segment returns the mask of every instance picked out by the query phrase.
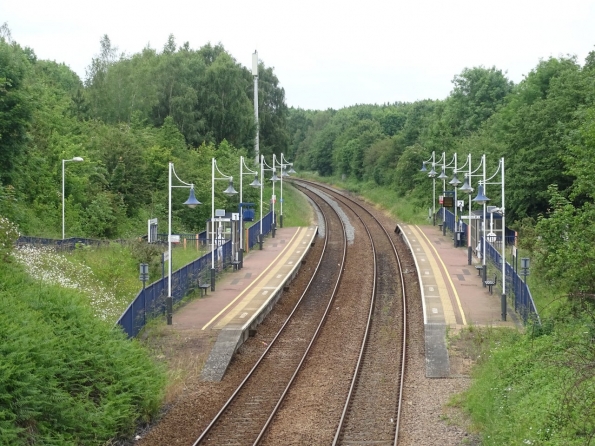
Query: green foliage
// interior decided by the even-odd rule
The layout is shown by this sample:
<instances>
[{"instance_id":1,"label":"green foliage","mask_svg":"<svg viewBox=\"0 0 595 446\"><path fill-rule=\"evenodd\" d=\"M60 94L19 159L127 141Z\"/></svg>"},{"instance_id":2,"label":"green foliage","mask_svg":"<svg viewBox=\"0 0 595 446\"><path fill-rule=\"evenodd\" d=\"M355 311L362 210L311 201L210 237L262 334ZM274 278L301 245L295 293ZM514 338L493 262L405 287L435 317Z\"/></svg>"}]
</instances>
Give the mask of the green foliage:
<instances>
[{"instance_id":1,"label":"green foliage","mask_svg":"<svg viewBox=\"0 0 595 446\"><path fill-rule=\"evenodd\" d=\"M26 80L31 68L29 57L32 54L24 50L17 44L4 36L0 36L0 181L5 183L10 180L17 157L26 149L26 133L31 123L33 102Z\"/></svg>"},{"instance_id":2,"label":"green foliage","mask_svg":"<svg viewBox=\"0 0 595 446\"><path fill-rule=\"evenodd\" d=\"M151 361L137 343L128 341L108 323L98 320L77 292L33 283L14 263L0 266L0 277L3 284L0 294L0 403L0 443L13 445L42 444L76 445L81 444L103 444L120 435L129 435L135 421L146 421L157 413L163 391L164 371Z\"/></svg>"},{"instance_id":3,"label":"green foliage","mask_svg":"<svg viewBox=\"0 0 595 446\"><path fill-rule=\"evenodd\" d=\"M595 229L593 223L595 216L595 206L588 202L580 208L576 208L554 187L550 187L551 198L550 202L551 210L547 218L540 218L537 225L536 230L540 236L535 245L535 250L537 266L545 279L557 283L562 292L581 295L595 295L595 251L593 247L595 240Z\"/></svg>"},{"instance_id":4,"label":"green foliage","mask_svg":"<svg viewBox=\"0 0 595 446\"><path fill-rule=\"evenodd\" d=\"M475 380L463 399L463 406L468 410L482 437L482 444L489 445L516 444L563 445L585 445L595 432L595 419L592 409L592 402L594 397L595 371L592 366L595 352L592 346L592 332L587 328L593 326L590 318L579 318L556 318L548 324L549 330L538 333L529 330L525 336L507 330L475 331L483 333L483 342L478 354L480 358L479 365L474 372Z\"/></svg>"}]
</instances>

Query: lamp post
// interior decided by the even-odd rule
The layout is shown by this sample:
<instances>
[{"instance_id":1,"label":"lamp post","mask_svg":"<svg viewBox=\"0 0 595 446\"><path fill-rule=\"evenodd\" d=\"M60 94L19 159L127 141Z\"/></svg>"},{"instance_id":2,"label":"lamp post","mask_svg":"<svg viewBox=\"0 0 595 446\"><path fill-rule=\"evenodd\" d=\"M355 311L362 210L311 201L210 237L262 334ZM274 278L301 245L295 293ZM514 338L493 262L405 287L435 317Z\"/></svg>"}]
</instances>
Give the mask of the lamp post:
<instances>
[{"instance_id":1,"label":"lamp post","mask_svg":"<svg viewBox=\"0 0 595 446\"><path fill-rule=\"evenodd\" d=\"M459 242L458 238L460 238L461 231L457 229L457 215L458 201L457 186L461 183L457 176L458 171L457 162L457 153L454 154L454 163L453 178L448 183L453 186L454 190L454 223L453 227L454 239L454 246L457 247L459 246Z\"/></svg>"},{"instance_id":2,"label":"lamp post","mask_svg":"<svg viewBox=\"0 0 595 446\"><path fill-rule=\"evenodd\" d=\"M427 172L426 164L431 163L431 169L428 173L428 177L432 178L433 182L433 190L432 213L432 218L434 227L436 223L436 210L435 206L436 200L436 176L438 175L435 169L437 163L441 163L444 157L444 152L442 158L436 161L435 156L435 152L433 150L431 158L423 162L422 165L421 172Z\"/></svg>"},{"instance_id":3,"label":"lamp post","mask_svg":"<svg viewBox=\"0 0 595 446\"><path fill-rule=\"evenodd\" d=\"M82 157L74 157L71 159L63 159L62 162L62 240L66 239L65 238L65 206L65 162L80 162L84 161Z\"/></svg>"},{"instance_id":4,"label":"lamp post","mask_svg":"<svg viewBox=\"0 0 595 446\"><path fill-rule=\"evenodd\" d=\"M255 143L255 164L258 165L259 161L259 130L258 107L258 54L256 50L252 55L252 73L254 81L254 104L255 124L256 128Z\"/></svg>"},{"instance_id":5,"label":"lamp post","mask_svg":"<svg viewBox=\"0 0 595 446\"><path fill-rule=\"evenodd\" d=\"M293 166L293 163L289 163L284 157L283 153L281 153L280 158L281 175L280 176L280 218L279 216L280 227L283 228L283 177L290 176L289 172L286 171L286 167ZM295 170L291 169L294 174Z\"/></svg>"},{"instance_id":6,"label":"lamp post","mask_svg":"<svg viewBox=\"0 0 595 446\"><path fill-rule=\"evenodd\" d=\"M505 247L506 243L505 224L505 172L504 157L502 157L499 162L497 171L488 179L485 178L485 164L484 162L483 180L478 192L478 197L473 201L484 202L484 222L485 222L486 202L490 200L484 194L482 187L489 184L501 186L501 206L500 210L502 217L501 231L502 235L501 258L502 289L501 302L501 317L503 321L506 321L507 304L506 299L506 266ZM490 181L499 174L500 173L500 181ZM484 282L486 278L485 275L486 271L484 259ZM484 257L485 259L485 245L486 237L484 237ZM485 231L485 223L484 224L484 233ZM483 198L479 196L483 194Z\"/></svg>"},{"instance_id":7,"label":"lamp post","mask_svg":"<svg viewBox=\"0 0 595 446\"><path fill-rule=\"evenodd\" d=\"M216 273L214 260L215 242L215 219L214 221L215 213L215 201L214 188L215 180L228 180L229 184L227 188L223 193L229 196L237 194L237 192L233 187L233 177L223 174L219 169L215 158L212 158L212 162L211 203L211 261L211 291L215 291L215 279ZM216 172L222 177L215 177Z\"/></svg>"},{"instance_id":8,"label":"lamp post","mask_svg":"<svg viewBox=\"0 0 595 446\"><path fill-rule=\"evenodd\" d=\"M248 168L245 164L245 160L243 156L240 156L240 214L239 219L240 231L239 242L240 246L239 255L239 259L238 259L240 268L243 267L243 254L244 250L243 241L243 175L255 175L254 180L250 184L250 186L255 187L260 187L261 183L258 179L258 172L252 170ZM248 171L244 174L244 167Z\"/></svg>"},{"instance_id":9,"label":"lamp post","mask_svg":"<svg viewBox=\"0 0 595 446\"><path fill-rule=\"evenodd\" d=\"M433 181L433 189L432 212L432 217L433 227L436 223L435 218L435 181L436 173L434 168L435 166L435 152L433 151L431 157L427 160L422 162L422 167L419 172L427 172L426 164L431 162L432 168L428 175Z\"/></svg>"},{"instance_id":10,"label":"lamp post","mask_svg":"<svg viewBox=\"0 0 595 446\"><path fill-rule=\"evenodd\" d=\"M477 171L484 166L485 162L485 153L481 158L481 162L475 170L472 170L471 154L468 154L466 163L460 169L464 169L467 165L468 171L465 175L465 179L462 186L459 188L459 190L469 195L468 202L468 206L469 210L468 215L468 232L467 236L468 250L468 265L472 265L472 256L471 233L472 202L471 193L475 190L472 186L472 176L482 176L482 174L476 174Z\"/></svg>"},{"instance_id":11,"label":"lamp post","mask_svg":"<svg viewBox=\"0 0 595 446\"><path fill-rule=\"evenodd\" d=\"M276 174L276 157L273 153L273 166L268 165L265 160L263 155L261 155L261 177L263 180L261 183L264 182L264 171L266 170L274 172L270 179L273 183L273 187L271 200L273 221L272 226L272 237L275 237L276 222L275 215L275 184L279 179ZM262 184L261 187L260 208L261 210L260 237L260 249L262 249L262 241L263 237L262 232Z\"/></svg>"},{"instance_id":12,"label":"lamp post","mask_svg":"<svg viewBox=\"0 0 595 446\"><path fill-rule=\"evenodd\" d=\"M456 176L457 170L457 154L455 153L452 161L448 164L445 163L446 157L444 152L442 158L443 165L441 173L437 178L442 179L443 183L443 204L442 208L443 212L443 224L442 231L444 236L446 233L446 223L445 219L446 213L445 205L446 189L446 180L448 177L446 173L446 169L452 168L454 172L454 176L448 183L455 186L454 191L453 201L454 207L454 214L453 235L456 231L457 212L456 205L457 196L456 189L456 185L460 183ZM454 242L455 248L457 245L456 236L452 238L454 238Z\"/></svg>"},{"instance_id":13,"label":"lamp post","mask_svg":"<svg viewBox=\"0 0 595 446\"><path fill-rule=\"evenodd\" d=\"M196 199L194 191L194 184L185 182L180 179L175 172L174 165L171 161L169 164L168 201L168 294L166 300L166 310L167 326L172 324L173 305L172 288L172 233L171 229L172 225L172 188L190 188L189 198L183 203L191 208L194 208L201 203ZM174 176L183 185L173 185L172 180Z\"/></svg>"}]
</instances>

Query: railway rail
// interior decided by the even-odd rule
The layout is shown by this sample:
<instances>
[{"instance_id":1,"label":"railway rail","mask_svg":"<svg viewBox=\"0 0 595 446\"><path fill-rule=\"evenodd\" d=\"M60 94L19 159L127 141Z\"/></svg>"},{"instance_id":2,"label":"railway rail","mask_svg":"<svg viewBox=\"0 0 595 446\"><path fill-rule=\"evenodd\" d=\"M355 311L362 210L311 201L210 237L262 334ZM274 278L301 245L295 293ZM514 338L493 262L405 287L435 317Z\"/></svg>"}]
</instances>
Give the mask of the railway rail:
<instances>
[{"instance_id":1,"label":"railway rail","mask_svg":"<svg viewBox=\"0 0 595 446\"><path fill-rule=\"evenodd\" d=\"M384 227L372 213L365 207L332 189L316 184L316 188L324 191L356 213L364 225L373 244L375 263L375 277L373 297L356 367L354 371L352 381L332 444L336 445L359 444L397 444L398 440L406 351L406 316L407 312L405 282L399 254L391 237Z\"/></svg>"},{"instance_id":2,"label":"railway rail","mask_svg":"<svg viewBox=\"0 0 595 446\"><path fill-rule=\"evenodd\" d=\"M332 189L305 181L293 181L315 203L324 219L325 243L322 257L307 287L293 311L257 362L193 445L212 444L278 444L280 439L289 442L313 441L319 444L347 445L367 443L397 445L406 352L406 300L402 267L396 247L386 229L365 207ZM312 411L311 417L324 413L317 421L321 426L303 432L303 426L292 426L294 410L303 411L303 403L316 399L318 409ZM351 248L350 265L346 261L349 235L345 224L358 220L358 248ZM326 382L321 391L332 394L333 398L325 398L311 387L314 377L323 375ZM359 276L360 290L354 290L353 281L341 287L343 271L352 271L351 277ZM346 342L339 339L347 332L350 340ZM348 308L351 313L339 310L341 306Z\"/></svg>"},{"instance_id":3,"label":"railway rail","mask_svg":"<svg viewBox=\"0 0 595 446\"><path fill-rule=\"evenodd\" d=\"M339 218L325 221L326 232L324 253L306 289L295 308L268 347L240 385L193 445L205 444L252 444L256 442L267 425L298 371L318 333L332 304L335 293L341 279L342 266L345 260L346 244L345 228L340 226L341 222ZM332 212L330 206L325 212ZM319 274L322 269L326 274Z\"/></svg>"}]
</instances>

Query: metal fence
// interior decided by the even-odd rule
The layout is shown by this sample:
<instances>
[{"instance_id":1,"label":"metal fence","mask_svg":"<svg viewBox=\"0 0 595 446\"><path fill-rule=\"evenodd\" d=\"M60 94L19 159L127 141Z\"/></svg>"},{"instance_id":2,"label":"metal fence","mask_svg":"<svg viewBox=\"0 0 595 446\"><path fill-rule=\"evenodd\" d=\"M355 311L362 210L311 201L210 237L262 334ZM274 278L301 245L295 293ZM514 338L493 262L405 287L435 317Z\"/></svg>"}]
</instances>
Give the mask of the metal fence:
<instances>
[{"instance_id":1,"label":"metal fence","mask_svg":"<svg viewBox=\"0 0 595 446\"><path fill-rule=\"evenodd\" d=\"M16 242L16 246L32 245L37 247L42 246L52 247L53 249L60 250L72 250L78 246L89 245L94 246L107 245L111 242L107 240L94 239L75 237L64 239L55 239L39 237L25 236L20 236ZM123 242L123 240L119 240L116 242Z\"/></svg>"},{"instance_id":2,"label":"metal fence","mask_svg":"<svg viewBox=\"0 0 595 446\"><path fill-rule=\"evenodd\" d=\"M182 300L187 294L196 289L200 283L210 283L210 271L213 259L216 272L220 272L232 264L232 241L229 240L211 252L207 253L198 259L172 273L172 299L174 305ZM148 286L139 292L135 298L117 321L116 325L121 327L128 337L135 337L144 327L149 319L165 314L165 301L168 290L168 277L164 277ZM248 245L250 249L258 243L258 236L260 232L260 222L256 222L249 230L249 236ZM263 216L262 226L263 236L271 232L273 217L272 212ZM203 235L206 242L206 232L198 235ZM187 234L190 239L191 234Z\"/></svg>"},{"instance_id":3,"label":"metal fence","mask_svg":"<svg viewBox=\"0 0 595 446\"><path fill-rule=\"evenodd\" d=\"M525 324L531 320L540 323L540 319L528 285L521 278L510 263L506 262L505 273L507 296L514 301L514 309L522 318ZM444 217L443 224L456 236L457 232L463 232L465 240L469 232L467 223L460 221L455 223L455 217L453 213L444 208L437 211L436 217L440 219ZM501 272L502 258L501 259L502 238L501 234L496 234L496 239L491 243L486 240L486 259L496 266ZM506 246L514 244L516 237L515 232L505 227ZM466 242L458 246L467 246ZM479 241L483 244L483 236Z\"/></svg>"}]
</instances>

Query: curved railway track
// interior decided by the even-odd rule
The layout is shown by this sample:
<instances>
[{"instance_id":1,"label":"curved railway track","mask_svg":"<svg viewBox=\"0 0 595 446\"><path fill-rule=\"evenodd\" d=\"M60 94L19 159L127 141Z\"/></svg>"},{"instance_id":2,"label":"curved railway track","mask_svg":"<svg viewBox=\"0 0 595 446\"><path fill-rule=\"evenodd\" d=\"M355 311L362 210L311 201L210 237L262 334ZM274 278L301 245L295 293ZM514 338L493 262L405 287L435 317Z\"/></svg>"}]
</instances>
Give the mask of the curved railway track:
<instances>
[{"instance_id":1,"label":"curved railway track","mask_svg":"<svg viewBox=\"0 0 595 446\"><path fill-rule=\"evenodd\" d=\"M297 373L318 333L332 304L335 293L341 279L342 266L345 260L346 244L345 228L340 226L341 219L325 220L326 233L324 253L314 274L297 305L258 361L223 407L193 445L206 444L254 444L261 435ZM321 270L335 272L332 274L319 274ZM331 212L330 206L325 212Z\"/></svg>"},{"instance_id":2,"label":"curved railway track","mask_svg":"<svg viewBox=\"0 0 595 446\"><path fill-rule=\"evenodd\" d=\"M373 297L357 363L353 375L352 381L332 444L336 445L361 444L377 444L396 445L398 440L406 351L406 305L405 284L401 262L398 252L392 239L384 227L372 213L357 202L346 197L332 189L317 184L313 187L324 190L358 215L373 243L375 262L375 277Z\"/></svg>"}]
</instances>

